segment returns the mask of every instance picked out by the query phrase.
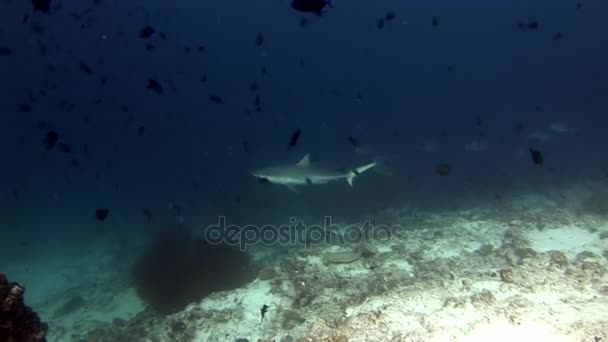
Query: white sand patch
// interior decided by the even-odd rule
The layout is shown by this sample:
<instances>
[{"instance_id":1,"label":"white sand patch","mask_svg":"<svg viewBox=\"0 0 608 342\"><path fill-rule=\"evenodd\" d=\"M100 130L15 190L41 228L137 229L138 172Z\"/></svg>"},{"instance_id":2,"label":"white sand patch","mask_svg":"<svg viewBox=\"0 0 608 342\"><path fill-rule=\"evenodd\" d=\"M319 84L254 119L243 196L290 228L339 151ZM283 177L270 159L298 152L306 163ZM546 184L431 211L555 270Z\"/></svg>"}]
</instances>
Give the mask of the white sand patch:
<instances>
[{"instance_id":1,"label":"white sand patch","mask_svg":"<svg viewBox=\"0 0 608 342\"><path fill-rule=\"evenodd\" d=\"M597 234L588 231L577 227L564 227L556 229L550 229L541 231L535 230L528 232L527 236L533 249L540 252L545 252L553 250L558 250L564 252L567 256L571 258L584 251L589 251L599 255L603 253L602 243Z\"/></svg>"}]
</instances>

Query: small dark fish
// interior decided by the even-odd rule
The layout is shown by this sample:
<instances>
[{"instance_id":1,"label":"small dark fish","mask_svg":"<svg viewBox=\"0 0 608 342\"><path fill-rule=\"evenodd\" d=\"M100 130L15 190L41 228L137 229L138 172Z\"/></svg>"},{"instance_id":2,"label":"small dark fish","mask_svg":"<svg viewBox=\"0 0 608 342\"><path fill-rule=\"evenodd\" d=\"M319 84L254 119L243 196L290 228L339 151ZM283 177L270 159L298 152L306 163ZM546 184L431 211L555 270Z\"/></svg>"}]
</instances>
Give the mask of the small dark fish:
<instances>
[{"instance_id":1,"label":"small dark fish","mask_svg":"<svg viewBox=\"0 0 608 342\"><path fill-rule=\"evenodd\" d=\"M19 105L19 111L22 112L31 112L32 110L32 106L29 104L23 104Z\"/></svg>"},{"instance_id":2,"label":"small dark fish","mask_svg":"<svg viewBox=\"0 0 608 342\"><path fill-rule=\"evenodd\" d=\"M8 56L12 54L12 50L10 48L6 47L0 47L0 56Z\"/></svg>"},{"instance_id":3,"label":"small dark fish","mask_svg":"<svg viewBox=\"0 0 608 342\"><path fill-rule=\"evenodd\" d=\"M581 1L578 1L576 4L576 8L577 10L581 10L583 7L583 5Z\"/></svg>"},{"instance_id":4,"label":"small dark fish","mask_svg":"<svg viewBox=\"0 0 608 342\"><path fill-rule=\"evenodd\" d=\"M154 28L148 25L146 25L146 26L139 30L139 37L143 39L145 39L149 38L154 34L155 30Z\"/></svg>"},{"instance_id":5,"label":"small dark fish","mask_svg":"<svg viewBox=\"0 0 608 342\"><path fill-rule=\"evenodd\" d=\"M544 163L544 159L541 151L536 149L531 148L529 149L532 161L535 165L541 165Z\"/></svg>"},{"instance_id":6,"label":"small dark fish","mask_svg":"<svg viewBox=\"0 0 608 342\"><path fill-rule=\"evenodd\" d=\"M539 27L539 22L537 21L530 21L532 22L528 22L526 27L527 27L528 30L537 30Z\"/></svg>"},{"instance_id":7,"label":"small dark fish","mask_svg":"<svg viewBox=\"0 0 608 342\"><path fill-rule=\"evenodd\" d=\"M52 130L48 132L43 141L43 143L48 151L54 148L57 143L59 139L58 134L56 131Z\"/></svg>"},{"instance_id":8,"label":"small dark fish","mask_svg":"<svg viewBox=\"0 0 608 342\"><path fill-rule=\"evenodd\" d=\"M436 173L441 176L446 176L450 174L452 170L451 165L448 163L440 163L442 164L438 164L435 169Z\"/></svg>"},{"instance_id":9,"label":"small dark fish","mask_svg":"<svg viewBox=\"0 0 608 342\"><path fill-rule=\"evenodd\" d=\"M287 151L289 151L294 147L296 146L301 135L302 131L301 129L296 129L292 134L290 140L289 145L288 143Z\"/></svg>"},{"instance_id":10,"label":"small dark fish","mask_svg":"<svg viewBox=\"0 0 608 342\"><path fill-rule=\"evenodd\" d=\"M148 224L152 222L152 214L150 210L145 208L142 211L142 213L145 218Z\"/></svg>"},{"instance_id":11,"label":"small dark fish","mask_svg":"<svg viewBox=\"0 0 608 342\"><path fill-rule=\"evenodd\" d=\"M396 17L396 12L392 10L386 12L384 18L386 21L390 21L395 19Z\"/></svg>"},{"instance_id":12,"label":"small dark fish","mask_svg":"<svg viewBox=\"0 0 608 342\"><path fill-rule=\"evenodd\" d=\"M58 146L59 150L64 153L68 154L71 153L72 149L71 146L65 143L60 143Z\"/></svg>"},{"instance_id":13,"label":"small dark fish","mask_svg":"<svg viewBox=\"0 0 608 342\"><path fill-rule=\"evenodd\" d=\"M206 74L204 75L202 75L199 81L202 83L206 83L208 82L208 78Z\"/></svg>"},{"instance_id":14,"label":"small dark fish","mask_svg":"<svg viewBox=\"0 0 608 342\"><path fill-rule=\"evenodd\" d=\"M334 7L331 0L292 0L291 5L292 8L298 11L308 13L313 13L321 17L326 11L328 7Z\"/></svg>"},{"instance_id":15,"label":"small dark fish","mask_svg":"<svg viewBox=\"0 0 608 342\"><path fill-rule=\"evenodd\" d=\"M163 88L159 82L154 79L149 79L147 89L154 91L159 94L162 94L163 92Z\"/></svg>"},{"instance_id":16,"label":"small dark fish","mask_svg":"<svg viewBox=\"0 0 608 342\"><path fill-rule=\"evenodd\" d=\"M261 102L261 99L259 95L256 95L255 98L254 102L256 107L260 107L259 106Z\"/></svg>"},{"instance_id":17,"label":"small dark fish","mask_svg":"<svg viewBox=\"0 0 608 342\"><path fill-rule=\"evenodd\" d=\"M267 312L268 312L269 306L265 304L264 304L260 310L261 312L261 321L263 322L264 319Z\"/></svg>"},{"instance_id":18,"label":"small dark fish","mask_svg":"<svg viewBox=\"0 0 608 342\"><path fill-rule=\"evenodd\" d=\"M268 70L267 71L267 67L263 66L260 70L262 74L267 74Z\"/></svg>"},{"instance_id":19,"label":"small dark fish","mask_svg":"<svg viewBox=\"0 0 608 342\"><path fill-rule=\"evenodd\" d=\"M377 20L376 25L377 29L381 29L380 30L384 28L385 24L385 22L383 18L381 18Z\"/></svg>"},{"instance_id":20,"label":"small dark fish","mask_svg":"<svg viewBox=\"0 0 608 342\"><path fill-rule=\"evenodd\" d=\"M360 142L355 137L351 136L350 135L347 139L349 143L350 143L352 147L356 148L360 146Z\"/></svg>"},{"instance_id":21,"label":"small dark fish","mask_svg":"<svg viewBox=\"0 0 608 342\"><path fill-rule=\"evenodd\" d=\"M197 52L200 52L198 53L206 51L206 47L203 45L199 45L197 48Z\"/></svg>"},{"instance_id":22,"label":"small dark fish","mask_svg":"<svg viewBox=\"0 0 608 342\"><path fill-rule=\"evenodd\" d=\"M254 82L251 82L249 86L249 90L252 92L256 92L259 88L259 86L257 82L253 81Z\"/></svg>"},{"instance_id":23,"label":"small dark fish","mask_svg":"<svg viewBox=\"0 0 608 342\"><path fill-rule=\"evenodd\" d=\"M22 19L22 23L26 23L29 19L29 15L25 14Z\"/></svg>"},{"instance_id":24,"label":"small dark fish","mask_svg":"<svg viewBox=\"0 0 608 342\"><path fill-rule=\"evenodd\" d=\"M38 11L50 15L50 12L51 0L32 0L33 8L34 6L34 11Z\"/></svg>"},{"instance_id":25,"label":"small dark fish","mask_svg":"<svg viewBox=\"0 0 608 342\"><path fill-rule=\"evenodd\" d=\"M257 47L261 47L263 44L265 40L263 34L260 32L258 32L256 38L255 43Z\"/></svg>"},{"instance_id":26,"label":"small dark fish","mask_svg":"<svg viewBox=\"0 0 608 342\"><path fill-rule=\"evenodd\" d=\"M81 62L79 66L80 70L88 74L94 74L94 72L92 68L86 64L82 62Z\"/></svg>"},{"instance_id":27,"label":"small dark fish","mask_svg":"<svg viewBox=\"0 0 608 342\"><path fill-rule=\"evenodd\" d=\"M138 135L141 136L143 135L145 129L144 126L140 126L138 129Z\"/></svg>"},{"instance_id":28,"label":"small dark fish","mask_svg":"<svg viewBox=\"0 0 608 342\"><path fill-rule=\"evenodd\" d=\"M187 46L185 48L184 46L184 50L183 48L185 54L189 54L191 52L191 48Z\"/></svg>"},{"instance_id":29,"label":"small dark fish","mask_svg":"<svg viewBox=\"0 0 608 342\"><path fill-rule=\"evenodd\" d=\"M107 219L110 213L108 209L97 209L95 213L96 219L99 221L103 221Z\"/></svg>"},{"instance_id":30,"label":"small dark fish","mask_svg":"<svg viewBox=\"0 0 608 342\"><path fill-rule=\"evenodd\" d=\"M432 26L434 27L438 27L440 25L439 18L435 16L432 19Z\"/></svg>"},{"instance_id":31,"label":"small dark fish","mask_svg":"<svg viewBox=\"0 0 608 342\"><path fill-rule=\"evenodd\" d=\"M211 95L210 97L209 95L209 100L214 103L217 104L222 104L224 102L222 97L215 95Z\"/></svg>"}]
</instances>

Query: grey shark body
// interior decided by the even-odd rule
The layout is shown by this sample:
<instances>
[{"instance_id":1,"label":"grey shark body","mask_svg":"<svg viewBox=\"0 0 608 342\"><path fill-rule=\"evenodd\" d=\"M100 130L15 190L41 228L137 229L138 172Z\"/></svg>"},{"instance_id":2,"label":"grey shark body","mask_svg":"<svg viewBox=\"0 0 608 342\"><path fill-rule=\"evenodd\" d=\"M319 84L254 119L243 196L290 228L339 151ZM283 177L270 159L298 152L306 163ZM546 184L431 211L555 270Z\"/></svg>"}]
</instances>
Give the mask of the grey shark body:
<instances>
[{"instance_id":1,"label":"grey shark body","mask_svg":"<svg viewBox=\"0 0 608 342\"><path fill-rule=\"evenodd\" d=\"M324 169L311 164L309 155L308 154L296 164L292 164L265 168L254 171L252 175L256 177L262 181L286 186L292 190L297 192L296 187L300 186L326 184L330 182L336 181L344 179L352 187L354 178L360 174L374 167L376 163L372 163L352 169L344 172Z\"/></svg>"}]
</instances>

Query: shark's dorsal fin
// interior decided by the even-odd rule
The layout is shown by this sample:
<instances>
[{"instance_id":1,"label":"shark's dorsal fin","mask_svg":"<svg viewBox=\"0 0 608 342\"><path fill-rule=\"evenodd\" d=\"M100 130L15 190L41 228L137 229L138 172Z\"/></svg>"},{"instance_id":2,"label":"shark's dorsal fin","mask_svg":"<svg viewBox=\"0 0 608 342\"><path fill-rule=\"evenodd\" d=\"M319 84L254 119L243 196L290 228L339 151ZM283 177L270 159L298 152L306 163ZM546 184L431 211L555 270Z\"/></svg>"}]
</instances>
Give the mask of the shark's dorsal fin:
<instances>
[{"instance_id":1,"label":"shark's dorsal fin","mask_svg":"<svg viewBox=\"0 0 608 342\"><path fill-rule=\"evenodd\" d=\"M295 165L300 166L309 166L310 164L310 154L307 154Z\"/></svg>"}]
</instances>

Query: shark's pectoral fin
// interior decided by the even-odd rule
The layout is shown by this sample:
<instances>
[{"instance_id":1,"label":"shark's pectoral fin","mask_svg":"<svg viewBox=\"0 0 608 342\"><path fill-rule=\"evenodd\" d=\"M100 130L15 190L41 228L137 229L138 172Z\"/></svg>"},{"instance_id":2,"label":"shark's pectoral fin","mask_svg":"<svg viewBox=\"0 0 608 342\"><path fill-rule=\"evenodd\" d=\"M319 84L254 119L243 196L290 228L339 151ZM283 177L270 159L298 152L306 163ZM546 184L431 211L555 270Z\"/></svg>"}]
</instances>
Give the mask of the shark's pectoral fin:
<instances>
[{"instance_id":1,"label":"shark's pectoral fin","mask_svg":"<svg viewBox=\"0 0 608 342\"><path fill-rule=\"evenodd\" d=\"M291 185L290 185L286 184L288 185L284 185L293 192L297 194L299 193L299 191L295 186Z\"/></svg>"}]
</instances>

